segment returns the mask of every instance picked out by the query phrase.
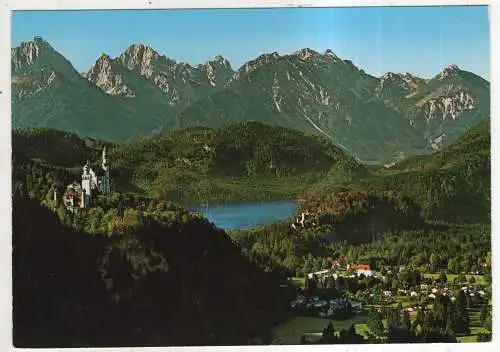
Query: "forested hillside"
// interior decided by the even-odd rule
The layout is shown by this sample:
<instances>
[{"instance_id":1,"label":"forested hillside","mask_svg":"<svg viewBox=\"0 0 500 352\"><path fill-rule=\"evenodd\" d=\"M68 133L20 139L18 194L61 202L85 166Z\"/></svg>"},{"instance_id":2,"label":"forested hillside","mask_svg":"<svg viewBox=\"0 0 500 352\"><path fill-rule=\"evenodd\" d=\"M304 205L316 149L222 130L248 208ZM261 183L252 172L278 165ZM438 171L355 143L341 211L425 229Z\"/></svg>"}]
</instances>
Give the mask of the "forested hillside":
<instances>
[{"instance_id":1,"label":"forested hillside","mask_svg":"<svg viewBox=\"0 0 500 352\"><path fill-rule=\"evenodd\" d=\"M396 191L414 200L421 208L423 217L429 220L441 220L455 222L490 222L491 195L490 126L488 120L474 127L461 138L444 150L431 155L414 157L391 166L377 169L368 177L360 178L353 183L353 187L369 190ZM307 197L321 199L326 194L337 191L337 183L326 177L306 191Z\"/></svg>"},{"instance_id":2,"label":"forested hillside","mask_svg":"<svg viewBox=\"0 0 500 352\"><path fill-rule=\"evenodd\" d=\"M411 265L426 271L449 268L454 272L477 270L480 263L491 260L490 243L491 186L490 167L490 123L484 122L473 128L455 143L441 152L428 156L416 157L387 168L375 169L347 183L340 184L330 177L325 177L302 194L297 214L308 213L309 221L305 229L295 230L290 227L291 220L248 231L235 231L231 234L242 246L248 255L266 268L279 268L292 275L301 274L327 267L332 258L344 256L347 261L365 261L376 267L387 265ZM430 262L429 257L433 252L434 256Z\"/></svg>"},{"instance_id":3,"label":"forested hillside","mask_svg":"<svg viewBox=\"0 0 500 352\"><path fill-rule=\"evenodd\" d=\"M205 220L167 203L150 202L146 207L103 199L90 213L79 214L87 220L80 221L69 214L59 213L59 217L47 207L16 192L13 199L13 276L14 346L19 347L145 346L194 345L228 345L269 343L269 329L285 317L286 301L281 299L286 292L279 288L280 277L268 274L248 263L226 234ZM102 218L97 209L107 214Z\"/></svg>"},{"instance_id":4,"label":"forested hillside","mask_svg":"<svg viewBox=\"0 0 500 352\"><path fill-rule=\"evenodd\" d=\"M41 129L13 131L13 246L14 342L17 347L199 345L227 345L271 343L272 328L289 317L289 303L295 293L284 285L286 276L300 276L329 266L333 259L342 258L343 263L366 262L375 270L401 266L424 272L444 271L454 274L488 269L491 264L489 123L480 124L450 147L435 155L415 158L393 166L367 169L326 140L284 128L256 123L241 123L217 129L191 128L119 146L96 140L82 139L70 133ZM283 199L284 195L300 200L296 215L308 213L305 227L291 227L292 219L249 230L225 233L203 218L180 207L188 201L243 199ZM108 146L115 193L97 198L92 207L75 214L53 200L53 186L61 187L81 178L82 164L88 159L98 162L103 145ZM395 275L390 282L406 281L402 275Z\"/></svg>"},{"instance_id":5,"label":"forested hillside","mask_svg":"<svg viewBox=\"0 0 500 352\"><path fill-rule=\"evenodd\" d=\"M293 199L310 185L327 175L336 182L349 182L366 174L366 168L324 138L306 135L298 131L257 123L241 123L216 129L202 128L190 128L182 131L164 134L123 145L117 145L80 138L73 134L51 130L39 129L16 130L13 135L14 181L24 181L28 176L36 180L38 198L43 198L55 182L66 186L71 174L76 181L80 178L81 168L87 160L94 162L99 160L102 146L108 146L112 177L118 191L139 193L158 198L182 203L264 199ZM62 145L53 152L53 145Z\"/></svg>"}]
</instances>

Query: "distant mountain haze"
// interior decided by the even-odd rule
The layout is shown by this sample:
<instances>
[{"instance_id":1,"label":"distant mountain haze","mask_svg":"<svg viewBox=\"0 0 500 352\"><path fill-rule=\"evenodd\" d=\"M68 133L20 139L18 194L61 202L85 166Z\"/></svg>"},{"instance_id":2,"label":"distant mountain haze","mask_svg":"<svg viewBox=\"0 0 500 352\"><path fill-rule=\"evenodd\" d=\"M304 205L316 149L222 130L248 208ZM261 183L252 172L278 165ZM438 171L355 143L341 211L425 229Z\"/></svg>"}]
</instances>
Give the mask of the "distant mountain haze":
<instances>
[{"instance_id":1,"label":"distant mountain haze","mask_svg":"<svg viewBox=\"0 0 500 352\"><path fill-rule=\"evenodd\" d=\"M380 77L371 76L348 60L343 60L329 50L322 53L306 48L288 55L273 53L264 54L246 63L236 70L222 55L196 67L175 61L142 44L133 44L115 59L103 53L86 73L78 73L67 60L39 36L11 50L12 88L12 127L47 127L76 133L83 136L121 143L158 133L178 130L193 126L217 127L226 124L253 121L296 129L311 134L319 134L328 138L362 162L380 163L432 152L446 147L477 123L490 118L490 83L473 73L465 71L454 65L448 66L431 79L423 79L409 73L388 73Z\"/></svg>"}]
</instances>

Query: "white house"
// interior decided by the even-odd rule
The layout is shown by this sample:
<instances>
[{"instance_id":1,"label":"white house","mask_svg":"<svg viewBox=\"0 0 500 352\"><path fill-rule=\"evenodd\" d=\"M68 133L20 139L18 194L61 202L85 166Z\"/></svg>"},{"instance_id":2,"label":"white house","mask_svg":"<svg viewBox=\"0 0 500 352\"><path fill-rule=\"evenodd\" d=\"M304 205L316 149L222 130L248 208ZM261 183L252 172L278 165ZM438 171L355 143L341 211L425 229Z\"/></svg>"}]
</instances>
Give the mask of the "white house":
<instances>
[{"instance_id":1,"label":"white house","mask_svg":"<svg viewBox=\"0 0 500 352\"><path fill-rule=\"evenodd\" d=\"M312 279L314 275L318 277L319 278L331 276L334 276L335 279L337 275L332 273L330 269L324 269L316 272L310 273L308 275L309 280L310 279Z\"/></svg>"},{"instance_id":2,"label":"white house","mask_svg":"<svg viewBox=\"0 0 500 352\"><path fill-rule=\"evenodd\" d=\"M414 291L411 291L410 294L411 297L415 297L418 296L418 293Z\"/></svg>"},{"instance_id":3,"label":"white house","mask_svg":"<svg viewBox=\"0 0 500 352\"><path fill-rule=\"evenodd\" d=\"M356 270L356 274L359 276L363 275L366 276L373 276L373 272L370 270L358 269L360 270Z\"/></svg>"}]
</instances>

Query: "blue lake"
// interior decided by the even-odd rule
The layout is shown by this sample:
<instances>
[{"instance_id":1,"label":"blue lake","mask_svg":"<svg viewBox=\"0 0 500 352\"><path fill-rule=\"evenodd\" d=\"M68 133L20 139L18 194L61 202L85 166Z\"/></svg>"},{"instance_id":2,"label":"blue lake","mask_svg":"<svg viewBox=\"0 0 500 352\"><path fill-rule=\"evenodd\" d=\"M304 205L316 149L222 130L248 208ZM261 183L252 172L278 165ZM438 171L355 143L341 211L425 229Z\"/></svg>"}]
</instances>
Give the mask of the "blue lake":
<instances>
[{"instance_id":1,"label":"blue lake","mask_svg":"<svg viewBox=\"0 0 500 352\"><path fill-rule=\"evenodd\" d=\"M244 202L210 205L198 205L191 207L191 210L200 213L206 217L218 227L224 229L244 229L259 226L288 218L290 217L297 207L297 201L257 201L253 202Z\"/></svg>"}]
</instances>

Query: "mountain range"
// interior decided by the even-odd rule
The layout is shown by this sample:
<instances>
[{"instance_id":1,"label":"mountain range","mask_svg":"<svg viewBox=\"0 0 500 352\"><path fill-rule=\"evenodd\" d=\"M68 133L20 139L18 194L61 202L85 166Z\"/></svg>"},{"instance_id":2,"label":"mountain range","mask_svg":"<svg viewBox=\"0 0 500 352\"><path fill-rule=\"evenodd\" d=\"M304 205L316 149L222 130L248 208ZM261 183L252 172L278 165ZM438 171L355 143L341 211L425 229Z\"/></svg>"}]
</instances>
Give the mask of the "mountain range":
<instances>
[{"instance_id":1,"label":"mountain range","mask_svg":"<svg viewBox=\"0 0 500 352\"><path fill-rule=\"evenodd\" d=\"M79 73L66 58L39 36L30 41L22 43L11 51L12 86L12 127L47 127L76 133L82 136L122 143L159 133L174 131L194 126L214 127L247 121L253 121L296 129L309 134L324 135L364 163L379 163L440 150L449 145L471 127L490 117L490 82L455 65L447 66L432 79L424 79L408 73L388 73L380 77L369 75L350 61L339 58L330 49L322 53L306 48L287 55L272 53L264 54L234 70L222 55L197 66L177 62L142 44L133 44L115 59L103 53L87 72Z\"/></svg>"}]
</instances>

